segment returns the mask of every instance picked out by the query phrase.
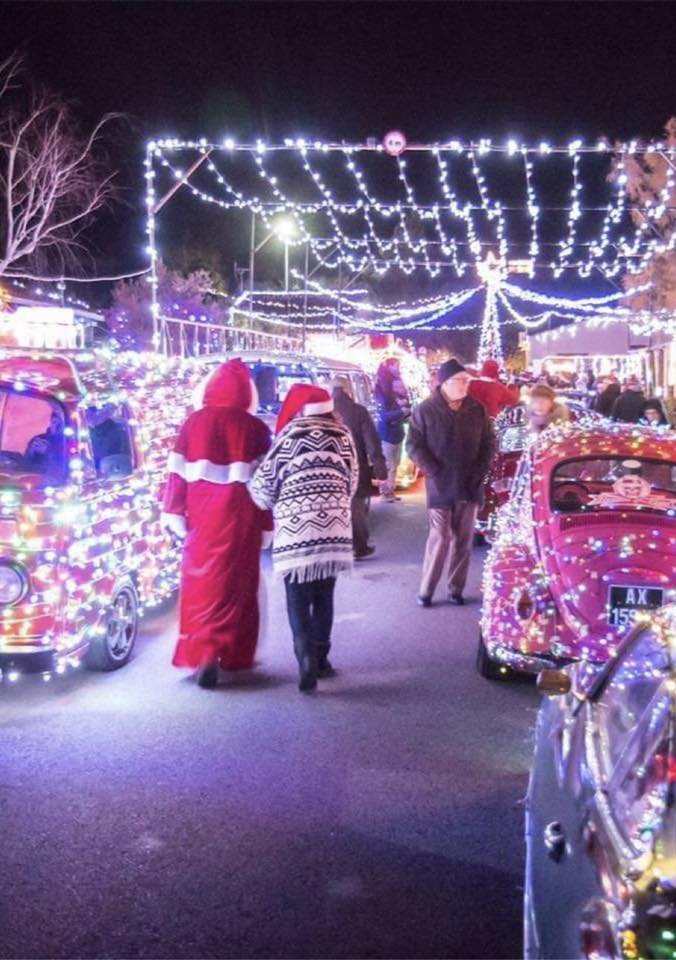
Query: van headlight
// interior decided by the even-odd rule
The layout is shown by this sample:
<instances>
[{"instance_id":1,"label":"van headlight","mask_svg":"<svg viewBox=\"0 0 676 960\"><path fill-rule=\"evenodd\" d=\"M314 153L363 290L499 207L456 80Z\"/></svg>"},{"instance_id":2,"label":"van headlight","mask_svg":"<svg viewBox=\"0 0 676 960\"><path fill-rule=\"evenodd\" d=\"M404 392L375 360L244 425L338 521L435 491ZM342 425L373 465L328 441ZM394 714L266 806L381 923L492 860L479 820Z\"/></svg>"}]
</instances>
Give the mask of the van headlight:
<instances>
[{"instance_id":1,"label":"van headlight","mask_svg":"<svg viewBox=\"0 0 676 960\"><path fill-rule=\"evenodd\" d=\"M0 561L0 605L15 605L23 599L28 591L28 578L26 573L23 568L15 564L4 561Z\"/></svg>"}]
</instances>

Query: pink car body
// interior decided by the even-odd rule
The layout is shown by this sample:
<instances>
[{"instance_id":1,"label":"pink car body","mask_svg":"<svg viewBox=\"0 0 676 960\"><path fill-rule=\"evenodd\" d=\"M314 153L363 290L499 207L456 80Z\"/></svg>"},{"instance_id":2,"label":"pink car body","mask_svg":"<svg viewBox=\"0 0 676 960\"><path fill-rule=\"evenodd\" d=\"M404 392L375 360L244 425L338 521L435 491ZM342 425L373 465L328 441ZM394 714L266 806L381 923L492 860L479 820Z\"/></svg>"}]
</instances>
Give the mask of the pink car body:
<instances>
[{"instance_id":1,"label":"pink car body","mask_svg":"<svg viewBox=\"0 0 676 960\"><path fill-rule=\"evenodd\" d=\"M582 659L603 663L612 653L639 611L653 609L676 599L676 439L670 431L617 424L590 426L567 424L546 430L526 448L515 476L510 499L499 511L496 540L486 559L478 668L483 675L495 677L510 670L537 671L555 661Z\"/></svg>"}]
</instances>

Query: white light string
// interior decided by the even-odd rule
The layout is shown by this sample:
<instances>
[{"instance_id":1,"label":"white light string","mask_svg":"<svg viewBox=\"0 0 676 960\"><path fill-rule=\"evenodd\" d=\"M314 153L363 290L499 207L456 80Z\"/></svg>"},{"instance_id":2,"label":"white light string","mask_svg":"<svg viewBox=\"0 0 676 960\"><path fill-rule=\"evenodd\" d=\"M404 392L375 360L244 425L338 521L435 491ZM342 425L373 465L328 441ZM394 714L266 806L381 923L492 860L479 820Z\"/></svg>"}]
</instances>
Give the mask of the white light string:
<instances>
[{"instance_id":1,"label":"white light string","mask_svg":"<svg viewBox=\"0 0 676 960\"><path fill-rule=\"evenodd\" d=\"M332 267L338 260L360 270L368 261L381 272L393 264L410 273L417 266L412 257L400 254L400 246L423 256L423 267L433 274L438 272L437 262L429 258L428 239L413 240L407 221L406 211L412 211L421 221L432 220L436 223L443 254L449 249L449 238L441 225L441 213L446 212L465 222L466 244L476 257L489 242L478 239L470 205L461 207L448 184L446 153L463 156L470 162L477 184L481 206L489 222L496 221L497 245L504 256L510 249L502 203L489 197L478 157L497 151L511 156L518 152L525 160L527 201L525 211L531 219L529 250L540 247L537 237L537 219L547 207L537 200L533 184L533 158L565 153L545 144L535 149L509 142L503 149L486 140L468 146L456 141L428 147L440 162L439 182L446 204L417 205L411 184L405 184L407 203L381 203L365 188L363 175L354 160L354 155L364 148L297 141L286 141L283 148L274 148L259 142L249 150L263 170L262 157L272 149L296 150L322 192L321 204L312 205L295 203L280 188L275 177L265 171L267 182L274 187L275 202L267 206L258 195L247 196L235 190L222 175L218 174L223 185L231 191L227 202L213 196L185 181L194 194L207 202L216 202L224 208L247 206L267 218L274 211L284 211L295 216L299 225L301 211L326 210L333 228L333 237L326 240L312 239L313 252L324 249L332 242L339 244L339 257L333 259ZM643 221L634 228L631 242L624 237L611 245L610 229L618 224L617 211L626 212L624 173L616 177L616 199L605 207L604 221L598 239L578 242L577 226L585 210L580 203L579 163L581 154L593 151L574 140L565 151L571 159L573 174L572 197L568 210L568 232L566 238L558 242L558 259L550 262L550 267L558 274L564 269L576 268L582 276L588 276L594 267L607 274L616 274L623 261L634 260L630 265L633 272L638 272L653 253L664 245L659 238L646 235L663 204L652 204L641 210ZM360 195L350 204L336 202L328 188L307 157L312 151L328 153L335 149L348 156ZM172 168L162 152L193 148L204 153L207 149L242 150L233 143L216 145L201 141L170 141L152 142L151 153ZM387 217L397 213L404 235L402 243L395 238L386 241L380 236L370 215L371 209ZM349 236L337 220L336 210L352 214L358 212L365 217L366 233L359 237ZM594 149L622 157L627 153L636 153L640 150L636 144L611 150L605 143ZM380 263L370 253L370 244L375 244L380 259L392 245L396 251ZM615 261L609 262L599 255L612 245L616 251ZM572 260L574 249L587 247L587 260ZM309 231L302 225L299 238L289 244L308 242ZM181 180L184 174L174 167L174 176ZM662 192L666 196L674 186L671 182ZM217 169L208 159L212 173Z\"/></svg>"}]
</instances>

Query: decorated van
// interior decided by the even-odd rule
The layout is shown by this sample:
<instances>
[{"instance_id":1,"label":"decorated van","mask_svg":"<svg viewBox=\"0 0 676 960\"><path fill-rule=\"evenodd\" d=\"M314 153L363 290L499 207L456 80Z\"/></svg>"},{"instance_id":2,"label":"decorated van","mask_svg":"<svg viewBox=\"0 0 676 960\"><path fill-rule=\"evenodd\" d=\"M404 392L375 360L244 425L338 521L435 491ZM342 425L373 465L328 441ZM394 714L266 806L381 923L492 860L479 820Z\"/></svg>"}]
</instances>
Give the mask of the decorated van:
<instances>
[{"instance_id":1,"label":"decorated van","mask_svg":"<svg viewBox=\"0 0 676 960\"><path fill-rule=\"evenodd\" d=\"M169 594L177 583L179 553L160 528L160 493L164 482L168 452L189 407L191 393L204 372L204 364L147 353L118 353L108 350L47 351L15 349L0 352L0 672L11 681L22 671L41 672L46 677L83 662L99 670L114 670L127 662L132 654L141 614Z\"/></svg>"}]
</instances>

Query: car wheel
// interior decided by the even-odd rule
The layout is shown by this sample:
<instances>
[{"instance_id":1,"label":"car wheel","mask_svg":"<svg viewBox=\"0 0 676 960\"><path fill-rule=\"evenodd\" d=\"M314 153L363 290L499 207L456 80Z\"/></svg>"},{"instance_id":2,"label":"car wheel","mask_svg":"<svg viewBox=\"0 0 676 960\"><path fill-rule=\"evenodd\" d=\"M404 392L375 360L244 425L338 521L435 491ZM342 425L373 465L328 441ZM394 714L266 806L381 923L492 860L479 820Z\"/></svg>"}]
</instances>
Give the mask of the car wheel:
<instances>
[{"instance_id":1,"label":"car wheel","mask_svg":"<svg viewBox=\"0 0 676 960\"><path fill-rule=\"evenodd\" d=\"M116 590L106 610L102 626L104 631L92 641L86 655L85 662L90 669L102 671L110 671L118 669L127 663L132 654L138 630L139 614L138 596L132 582L127 582Z\"/></svg>"},{"instance_id":2,"label":"car wheel","mask_svg":"<svg viewBox=\"0 0 676 960\"><path fill-rule=\"evenodd\" d=\"M489 654L481 632L480 631L479 637L476 664L479 674L484 678L495 681L503 681L511 678L512 672L510 668L503 664L493 659Z\"/></svg>"}]
</instances>

